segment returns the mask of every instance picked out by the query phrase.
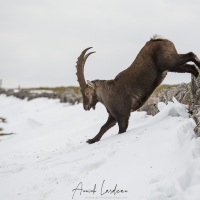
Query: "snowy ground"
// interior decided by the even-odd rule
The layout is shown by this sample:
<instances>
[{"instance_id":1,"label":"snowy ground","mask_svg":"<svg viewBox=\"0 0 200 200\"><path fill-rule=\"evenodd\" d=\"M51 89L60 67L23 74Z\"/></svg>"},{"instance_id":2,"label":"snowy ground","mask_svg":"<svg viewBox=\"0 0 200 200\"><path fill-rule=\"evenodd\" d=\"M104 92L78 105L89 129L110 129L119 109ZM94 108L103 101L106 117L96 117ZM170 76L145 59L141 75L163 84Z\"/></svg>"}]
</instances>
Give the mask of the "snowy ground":
<instances>
[{"instance_id":1,"label":"snowy ground","mask_svg":"<svg viewBox=\"0 0 200 200\"><path fill-rule=\"evenodd\" d=\"M29 101L17 99L13 97L6 97L0 94L0 117L6 117L7 123L0 123L0 127L4 129L3 132L8 133L16 133L12 135L0 137L0 200L68 200L73 199L77 200L88 199L116 199L139 200L199 200L200 194L200 138L196 138L193 131L195 124L193 120L189 119L184 107L177 102L166 105L158 104L161 112L154 117L148 116L143 112L134 112L131 116L128 131L122 135L117 135L118 127L114 127L106 133L100 142L90 145L84 142L88 139L93 137L98 131L107 118L107 114L104 107L99 104L95 111L85 112L81 104L74 106L59 103L59 101L42 98Z\"/></svg>"}]
</instances>

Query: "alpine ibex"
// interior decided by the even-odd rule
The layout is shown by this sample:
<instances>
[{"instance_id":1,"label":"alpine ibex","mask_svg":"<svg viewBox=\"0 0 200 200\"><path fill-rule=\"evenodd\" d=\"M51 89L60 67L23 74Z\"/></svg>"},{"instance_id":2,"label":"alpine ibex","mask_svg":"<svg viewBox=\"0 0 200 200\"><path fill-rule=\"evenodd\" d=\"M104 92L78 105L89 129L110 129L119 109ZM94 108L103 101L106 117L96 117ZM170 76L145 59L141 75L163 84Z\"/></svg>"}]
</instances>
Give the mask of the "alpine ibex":
<instances>
[{"instance_id":1,"label":"alpine ibex","mask_svg":"<svg viewBox=\"0 0 200 200\"><path fill-rule=\"evenodd\" d=\"M88 56L95 52L86 53L91 47L84 50L79 57L76 65L78 81L80 85L81 91L83 98L83 106L85 110L95 109L96 102L101 102L106 108L109 115L106 123L101 128L98 134L93 138L86 141L90 144L99 141L105 132L117 123L119 127L119 134L126 132L131 111L135 111L143 105L150 96L154 90L163 80L167 74L167 72L176 72L183 73L187 72L193 74L196 78L199 74L200 60L192 51L186 54L178 54L174 45L171 41L155 36L149 40L141 50L131 65L126 69L120 73L112 80L101 80L85 81L84 74L84 66ZM189 60L195 63L193 64L188 64Z\"/></svg>"}]
</instances>

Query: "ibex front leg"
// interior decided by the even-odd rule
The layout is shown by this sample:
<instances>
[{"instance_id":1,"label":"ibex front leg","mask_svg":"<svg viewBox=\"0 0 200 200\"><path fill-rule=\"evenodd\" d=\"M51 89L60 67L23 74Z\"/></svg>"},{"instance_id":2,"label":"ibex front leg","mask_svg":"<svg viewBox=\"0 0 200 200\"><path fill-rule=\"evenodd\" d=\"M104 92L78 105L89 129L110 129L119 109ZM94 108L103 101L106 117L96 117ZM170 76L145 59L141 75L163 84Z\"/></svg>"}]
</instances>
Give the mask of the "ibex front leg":
<instances>
[{"instance_id":1,"label":"ibex front leg","mask_svg":"<svg viewBox=\"0 0 200 200\"><path fill-rule=\"evenodd\" d=\"M129 115L128 117L122 118L121 117L118 121L119 129L119 134L121 134L125 132L126 132L128 125Z\"/></svg>"},{"instance_id":2,"label":"ibex front leg","mask_svg":"<svg viewBox=\"0 0 200 200\"><path fill-rule=\"evenodd\" d=\"M99 141L106 131L108 130L116 124L116 120L110 115L109 116L107 122L102 126L99 132L93 139L89 139L87 142L87 143L91 144L96 142Z\"/></svg>"}]
</instances>

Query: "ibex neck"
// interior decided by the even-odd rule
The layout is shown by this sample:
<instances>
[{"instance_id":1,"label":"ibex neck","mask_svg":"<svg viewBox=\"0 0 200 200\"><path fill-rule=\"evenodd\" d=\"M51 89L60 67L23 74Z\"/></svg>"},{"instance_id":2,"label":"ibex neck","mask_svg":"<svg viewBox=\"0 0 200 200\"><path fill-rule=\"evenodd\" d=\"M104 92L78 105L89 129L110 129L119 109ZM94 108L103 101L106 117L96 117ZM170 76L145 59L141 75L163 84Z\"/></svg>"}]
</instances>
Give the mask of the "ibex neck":
<instances>
[{"instance_id":1,"label":"ibex neck","mask_svg":"<svg viewBox=\"0 0 200 200\"><path fill-rule=\"evenodd\" d=\"M99 87L105 82L107 81L105 80L94 80L91 82L95 84L95 87Z\"/></svg>"}]
</instances>

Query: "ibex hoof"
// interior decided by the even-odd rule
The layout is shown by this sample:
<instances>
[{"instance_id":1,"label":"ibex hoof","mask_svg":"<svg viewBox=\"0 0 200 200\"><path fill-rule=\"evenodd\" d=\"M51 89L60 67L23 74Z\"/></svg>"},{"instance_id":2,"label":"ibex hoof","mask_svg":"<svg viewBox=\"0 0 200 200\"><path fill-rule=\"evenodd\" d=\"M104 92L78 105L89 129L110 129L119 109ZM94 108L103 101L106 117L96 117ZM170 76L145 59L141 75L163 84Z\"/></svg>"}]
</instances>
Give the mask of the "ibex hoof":
<instances>
[{"instance_id":1,"label":"ibex hoof","mask_svg":"<svg viewBox=\"0 0 200 200\"><path fill-rule=\"evenodd\" d=\"M97 142L97 140L91 139L87 140L87 143L92 144L96 142Z\"/></svg>"}]
</instances>

